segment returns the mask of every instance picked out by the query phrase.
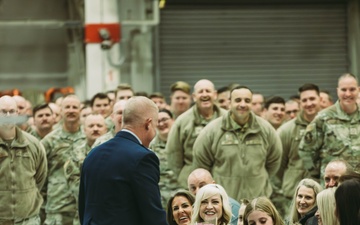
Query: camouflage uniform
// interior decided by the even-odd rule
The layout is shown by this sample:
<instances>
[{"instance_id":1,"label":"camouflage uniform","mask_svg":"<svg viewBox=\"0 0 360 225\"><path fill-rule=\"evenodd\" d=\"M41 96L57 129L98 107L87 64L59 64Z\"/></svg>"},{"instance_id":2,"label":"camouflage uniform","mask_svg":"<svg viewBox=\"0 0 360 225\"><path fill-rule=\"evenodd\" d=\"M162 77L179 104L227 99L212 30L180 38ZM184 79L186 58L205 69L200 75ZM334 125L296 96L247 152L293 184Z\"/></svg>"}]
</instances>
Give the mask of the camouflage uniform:
<instances>
[{"instance_id":1,"label":"camouflage uniform","mask_svg":"<svg viewBox=\"0 0 360 225\"><path fill-rule=\"evenodd\" d=\"M112 120L111 116L107 116L109 117L105 118L105 123L107 127L108 132L109 131L114 129L114 125L115 126L113 121Z\"/></svg>"},{"instance_id":2,"label":"camouflage uniform","mask_svg":"<svg viewBox=\"0 0 360 225\"><path fill-rule=\"evenodd\" d=\"M231 110L227 114L213 121L201 131L194 145L194 166L206 169L211 172L215 181L223 186L226 190L229 196L240 202L244 198L250 199L261 196L271 197L272 192L272 188L268 178L275 175L280 165L282 150L281 142L275 130L267 121L251 112L249 120L243 127L239 126L231 117Z\"/></svg>"},{"instance_id":3,"label":"camouflage uniform","mask_svg":"<svg viewBox=\"0 0 360 225\"><path fill-rule=\"evenodd\" d=\"M16 135L14 140L10 144L0 138L0 224L13 224L36 225L40 225L40 219L38 216L40 208L43 202L40 191L45 182L47 174L47 163L45 150L38 140L29 134L16 127Z\"/></svg>"},{"instance_id":4,"label":"camouflage uniform","mask_svg":"<svg viewBox=\"0 0 360 225\"><path fill-rule=\"evenodd\" d=\"M49 134L41 141L46 149L47 154L49 174L48 177L47 193L46 214L46 219L45 224L72 224L73 219L76 211L75 200L68 185L64 172L64 165L71 157L79 146L86 141L85 135L80 130L75 133L69 133L64 131L63 128L58 128Z\"/></svg>"},{"instance_id":5,"label":"camouflage uniform","mask_svg":"<svg viewBox=\"0 0 360 225\"><path fill-rule=\"evenodd\" d=\"M166 142L162 141L159 137L158 135L157 135L150 144L149 148L155 152L159 159L160 163L160 177L159 186L161 194L161 200L163 208L166 209L167 203L168 201L177 189L178 187L177 181L175 176L173 172L168 167L167 159Z\"/></svg>"},{"instance_id":6,"label":"camouflage uniform","mask_svg":"<svg viewBox=\"0 0 360 225\"><path fill-rule=\"evenodd\" d=\"M309 124L301 141L299 147L299 156L303 159L305 168L311 173L312 178L319 180L320 178L324 176L324 171L327 163L336 158L343 159L353 166L356 171L359 171L360 167L360 112L359 108L354 114L349 115L342 110L338 101L333 105L319 112L316 118Z\"/></svg>"},{"instance_id":7,"label":"camouflage uniform","mask_svg":"<svg viewBox=\"0 0 360 225\"><path fill-rule=\"evenodd\" d=\"M168 151L168 166L175 174L178 178L178 182L181 187L187 188L187 179L189 175L193 169L192 163L193 159L193 145L197 137L202 129L211 121L227 113L227 111L221 108L214 104L214 113L211 119L205 120L200 114L196 105L194 105L188 110L179 116L175 121L172 127L168 137L166 148Z\"/></svg>"},{"instance_id":8,"label":"camouflage uniform","mask_svg":"<svg viewBox=\"0 0 360 225\"><path fill-rule=\"evenodd\" d=\"M278 210L281 214L283 216L287 215L287 212L289 208L295 191L298 184L302 179L310 176L304 166L303 162L300 158L298 153L298 149L300 142L301 138L304 136L305 130L309 122L304 119L303 112L302 112L297 115L297 117L287 122L280 127L277 131L281 140L283 148L283 152L280 167L276 175L278 181L280 182L278 187L281 189L281 196L279 196L279 199L272 199L273 203L277 203L281 204L276 206Z\"/></svg>"},{"instance_id":9,"label":"camouflage uniform","mask_svg":"<svg viewBox=\"0 0 360 225\"><path fill-rule=\"evenodd\" d=\"M70 189L76 201L76 213L74 217L73 224L74 225L80 225L80 222L77 208L78 204L79 189L80 177L80 172L82 164L84 160L87 155L91 150L91 147L86 143L88 142L84 142L83 144L79 146L76 150L72 152L71 157L65 164L64 167L64 173L68 183Z\"/></svg>"},{"instance_id":10,"label":"camouflage uniform","mask_svg":"<svg viewBox=\"0 0 360 225\"><path fill-rule=\"evenodd\" d=\"M42 140L42 139L38 133L37 133L35 129L32 129L31 132L28 133L30 134L36 138L40 141Z\"/></svg>"}]
</instances>

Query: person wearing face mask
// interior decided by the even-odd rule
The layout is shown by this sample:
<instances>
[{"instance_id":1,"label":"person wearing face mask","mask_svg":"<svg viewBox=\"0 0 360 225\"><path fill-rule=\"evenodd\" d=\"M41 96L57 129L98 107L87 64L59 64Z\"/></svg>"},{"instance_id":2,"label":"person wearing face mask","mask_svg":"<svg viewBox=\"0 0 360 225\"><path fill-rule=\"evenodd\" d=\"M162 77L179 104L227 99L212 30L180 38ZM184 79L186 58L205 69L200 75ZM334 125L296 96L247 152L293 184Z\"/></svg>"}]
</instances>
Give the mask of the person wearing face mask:
<instances>
[{"instance_id":1,"label":"person wearing face mask","mask_svg":"<svg viewBox=\"0 0 360 225\"><path fill-rule=\"evenodd\" d=\"M269 199L265 197L260 197L253 199L246 207L244 213L244 220L243 224L246 225L284 225L284 222L279 213L275 207Z\"/></svg>"},{"instance_id":2,"label":"person wearing face mask","mask_svg":"<svg viewBox=\"0 0 360 225\"><path fill-rule=\"evenodd\" d=\"M190 225L191 223L192 210L193 210L192 206L195 202L195 198L190 192L186 191L177 191L169 200L167 206L167 221L169 225Z\"/></svg>"},{"instance_id":3,"label":"person wearing face mask","mask_svg":"<svg viewBox=\"0 0 360 225\"><path fill-rule=\"evenodd\" d=\"M208 184L201 188L198 192L195 200L192 218L192 224L196 224L201 223L219 225L226 225L230 224L231 216L231 210L229 202L229 198L226 192L222 186L217 184Z\"/></svg>"},{"instance_id":4,"label":"person wearing face mask","mask_svg":"<svg viewBox=\"0 0 360 225\"><path fill-rule=\"evenodd\" d=\"M160 162L160 178L159 185L161 196L162 204L163 208L166 208L167 203L174 191L178 189L177 179L176 178L173 171L168 167L167 156L168 152L166 146L167 141L169 132L174 122L173 115L169 110L165 109L160 109L158 115L157 134L148 147L153 150L158 157Z\"/></svg>"},{"instance_id":5,"label":"person wearing face mask","mask_svg":"<svg viewBox=\"0 0 360 225\"><path fill-rule=\"evenodd\" d=\"M300 181L298 185L294 194L293 200L289 210L289 215L287 219L287 224L298 223L302 225L317 225L317 220L315 216L314 216L317 209L316 199L317 195L322 189L319 183L311 179L306 178Z\"/></svg>"},{"instance_id":6,"label":"person wearing face mask","mask_svg":"<svg viewBox=\"0 0 360 225\"><path fill-rule=\"evenodd\" d=\"M340 225L339 221L334 212L335 212L336 206L335 199L335 195L336 187L332 187L334 188L329 188L322 191L317 195L317 203L318 209L315 214L315 217L316 215L318 221L318 225Z\"/></svg>"}]
</instances>

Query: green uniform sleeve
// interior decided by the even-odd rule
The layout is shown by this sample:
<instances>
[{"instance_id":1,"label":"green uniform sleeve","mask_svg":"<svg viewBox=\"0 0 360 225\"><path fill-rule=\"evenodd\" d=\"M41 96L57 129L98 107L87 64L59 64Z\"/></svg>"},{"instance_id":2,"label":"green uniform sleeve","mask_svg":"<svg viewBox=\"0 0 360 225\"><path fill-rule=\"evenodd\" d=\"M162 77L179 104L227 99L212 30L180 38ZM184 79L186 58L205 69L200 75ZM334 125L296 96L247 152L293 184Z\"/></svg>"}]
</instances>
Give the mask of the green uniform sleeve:
<instances>
[{"instance_id":1,"label":"green uniform sleeve","mask_svg":"<svg viewBox=\"0 0 360 225\"><path fill-rule=\"evenodd\" d=\"M184 151L182 138L181 133L180 126L179 124L175 122L172 127L170 131L166 146L166 148L168 152L168 157L167 155L168 161L168 166L175 174L177 176L179 175L181 170L184 165Z\"/></svg>"},{"instance_id":2,"label":"green uniform sleeve","mask_svg":"<svg viewBox=\"0 0 360 225\"><path fill-rule=\"evenodd\" d=\"M278 134L282 144L282 148L283 150L280 165L279 169L276 175L277 179L280 183L282 183L283 177L284 177L284 173L288 165L289 161L289 154L291 146L291 140L289 136L290 135L291 137L291 133L288 131L280 127L277 131ZM281 184L280 185L281 188Z\"/></svg>"},{"instance_id":3,"label":"green uniform sleeve","mask_svg":"<svg viewBox=\"0 0 360 225\"><path fill-rule=\"evenodd\" d=\"M307 127L304 135L300 142L299 147L299 155L302 160L303 160L305 169L309 171L312 177L318 179L320 178L320 169L319 165L320 155L320 151L323 144L323 130L322 132L321 127L319 124L320 121L317 121L315 117L315 120L310 123Z\"/></svg>"},{"instance_id":4,"label":"green uniform sleeve","mask_svg":"<svg viewBox=\"0 0 360 225\"><path fill-rule=\"evenodd\" d=\"M271 134L269 137L270 142L269 145L268 153L265 166L267 170L270 177L275 175L278 170L280 166L282 154L282 146L281 141L277 133L275 132L271 132Z\"/></svg>"},{"instance_id":5,"label":"green uniform sleeve","mask_svg":"<svg viewBox=\"0 0 360 225\"><path fill-rule=\"evenodd\" d=\"M214 161L214 155L215 155L211 150L212 143L213 139L211 134L210 133L211 129L210 131L209 127L205 127L200 133L196 140L194 144L193 151L193 167L194 169L199 168L203 168L209 171L211 171Z\"/></svg>"}]
</instances>

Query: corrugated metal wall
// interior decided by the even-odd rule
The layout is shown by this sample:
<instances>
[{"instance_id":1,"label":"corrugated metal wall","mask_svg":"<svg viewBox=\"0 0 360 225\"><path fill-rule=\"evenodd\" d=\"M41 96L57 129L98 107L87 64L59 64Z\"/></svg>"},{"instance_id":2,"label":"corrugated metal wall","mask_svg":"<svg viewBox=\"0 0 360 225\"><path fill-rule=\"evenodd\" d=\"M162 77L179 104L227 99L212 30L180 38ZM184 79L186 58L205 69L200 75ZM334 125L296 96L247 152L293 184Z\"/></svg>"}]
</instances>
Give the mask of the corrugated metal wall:
<instances>
[{"instance_id":1,"label":"corrugated metal wall","mask_svg":"<svg viewBox=\"0 0 360 225\"><path fill-rule=\"evenodd\" d=\"M261 92L266 96L275 94L287 98L291 95L296 94L298 87L304 83L309 82L318 84L320 88L330 90L335 98L335 91L338 76L348 70L347 50L346 9L346 3L342 4L304 5L249 5L229 7L209 6L205 7L185 6L170 6L161 11L160 38L160 90L169 97L169 85L178 80L183 80L193 85L198 80L204 78L212 80L218 88L234 82L249 86L254 91Z\"/></svg>"}]
</instances>

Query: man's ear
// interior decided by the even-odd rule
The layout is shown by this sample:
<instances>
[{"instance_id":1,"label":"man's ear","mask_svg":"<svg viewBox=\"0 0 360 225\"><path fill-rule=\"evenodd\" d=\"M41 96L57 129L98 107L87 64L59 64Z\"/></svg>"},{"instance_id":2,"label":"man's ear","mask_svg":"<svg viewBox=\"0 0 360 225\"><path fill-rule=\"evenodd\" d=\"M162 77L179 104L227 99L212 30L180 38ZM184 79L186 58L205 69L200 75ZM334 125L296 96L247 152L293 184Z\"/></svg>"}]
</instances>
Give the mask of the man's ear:
<instances>
[{"instance_id":1,"label":"man's ear","mask_svg":"<svg viewBox=\"0 0 360 225\"><path fill-rule=\"evenodd\" d=\"M152 122L152 118L147 118L145 122L145 129L148 130L149 130L150 123Z\"/></svg>"}]
</instances>

